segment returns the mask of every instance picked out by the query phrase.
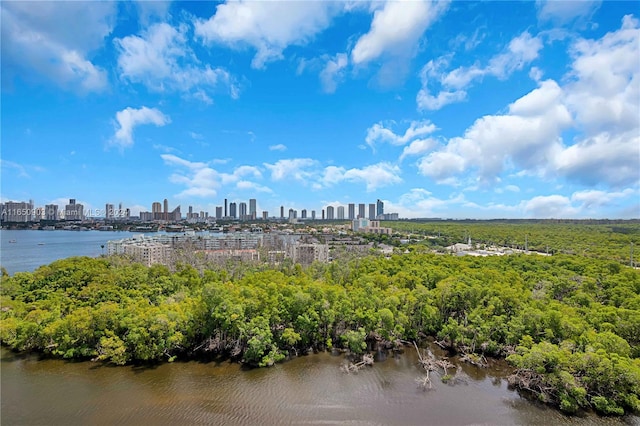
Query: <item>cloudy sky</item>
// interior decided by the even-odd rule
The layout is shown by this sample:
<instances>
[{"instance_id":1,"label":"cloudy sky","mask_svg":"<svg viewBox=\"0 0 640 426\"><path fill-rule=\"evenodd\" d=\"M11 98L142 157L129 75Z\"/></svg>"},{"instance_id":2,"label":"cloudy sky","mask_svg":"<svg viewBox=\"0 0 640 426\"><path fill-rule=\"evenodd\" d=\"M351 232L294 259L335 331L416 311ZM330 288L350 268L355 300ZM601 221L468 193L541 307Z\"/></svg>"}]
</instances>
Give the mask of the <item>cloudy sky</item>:
<instances>
[{"instance_id":1,"label":"cloudy sky","mask_svg":"<svg viewBox=\"0 0 640 426\"><path fill-rule=\"evenodd\" d=\"M134 211L151 210L151 203L167 198L170 205L213 212L225 197L234 202L258 198L258 209L279 214L279 207L320 210L324 206L385 200L385 210L406 217L488 218L640 218L640 18L636 2L539 1L513 2L328 1L130 2L1 2L2 45L1 154L1 200L34 200L37 206L74 197L94 209L121 202Z\"/></svg>"}]
</instances>

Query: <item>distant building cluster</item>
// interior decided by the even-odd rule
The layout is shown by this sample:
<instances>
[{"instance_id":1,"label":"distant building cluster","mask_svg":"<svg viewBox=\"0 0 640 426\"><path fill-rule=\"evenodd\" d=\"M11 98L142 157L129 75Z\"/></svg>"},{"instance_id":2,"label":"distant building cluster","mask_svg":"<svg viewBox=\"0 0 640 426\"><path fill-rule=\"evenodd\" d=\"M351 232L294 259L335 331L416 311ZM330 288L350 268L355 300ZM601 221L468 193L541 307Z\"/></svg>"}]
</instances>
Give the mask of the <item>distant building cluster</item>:
<instances>
[{"instance_id":1,"label":"distant building cluster","mask_svg":"<svg viewBox=\"0 0 640 426\"><path fill-rule=\"evenodd\" d=\"M380 227L380 221L375 220L371 220L364 218L359 218L352 221L352 231L357 232L368 233L392 235L392 229L387 227Z\"/></svg>"},{"instance_id":2,"label":"distant building cluster","mask_svg":"<svg viewBox=\"0 0 640 426\"><path fill-rule=\"evenodd\" d=\"M287 220L291 222L323 220L350 220L363 219L383 221L388 220L398 220L398 213L385 213L383 200L378 199L376 203L350 203L346 205L328 205L317 214L316 210L286 208L280 205L279 215L270 216L267 210L258 211L258 199L252 198L247 202L230 201L225 198L223 204L215 207L215 216L206 211L195 211L190 205L184 218L180 205L170 210L168 200L153 202L150 211L141 211L138 216L133 216L129 208L123 208L123 204L106 203L104 209L87 210L84 205L71 198L63 208L55 203L35 208L33 200L18 202L9 201L0 205L0 222L22 223L48 221L80 221L100 219L112 224L121 221L138 221L146 223L152 222L169 224L178 222L197 223L209 223L219 221Z\"/></svg>"},{"instance_id":3,"label":"distant building cluster","mask_svg":"<svg viewBox=\"0 0 640 426\"><path fill-rule=\"evenodd\" d=\"M208 260L217 261L233 259L247 261L257 261L261 260L274 261L290 258L295 262L306 265L316 262L329 262L328 244L303 242L301 234L295 235L283 233L240 232L222 233L198 233L190 231L185 233L175 234L140 235L125 239L109 241L106 246L108 255L127 254L137 261L147 265L169 263L177 250L187 251L193 253L202 253ZM267 255L266 259L260 258Z\"/></svg>"}]
</instances>

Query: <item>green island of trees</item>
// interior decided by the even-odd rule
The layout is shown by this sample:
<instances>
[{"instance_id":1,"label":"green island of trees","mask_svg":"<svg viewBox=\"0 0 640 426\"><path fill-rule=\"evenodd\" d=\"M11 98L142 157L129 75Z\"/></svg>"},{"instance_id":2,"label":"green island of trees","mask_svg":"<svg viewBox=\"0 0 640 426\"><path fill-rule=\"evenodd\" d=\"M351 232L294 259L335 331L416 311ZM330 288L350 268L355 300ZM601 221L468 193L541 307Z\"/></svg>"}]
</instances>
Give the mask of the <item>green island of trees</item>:
<instances>
[{"instance_id":1,"label":"green island of trees","mask_svg":"<svg viewBox=\"0 0 640 426\"><path fill-rule=\"evenodd\" d=\"M435 255L426 245L413 245L390 256L374 255L303 267L289 263L199 270L189 265L178 265L174 270L158 265L147 267L116 256L96 259L83 257L60 260L29 273L3 274L0 297L0 342L16 350L39 352L63 358L88 359L119 364L168 361L198 357L224 357L261 367L313 350L343 348L360 355L377 344L391 346L433 338L446 349L471 356L505 358L513 367L510 385L568 413L590 408L601 414L616 415L640 411L640 271L614 260L564 254L549 256L519 254L490 257Z\"/></svg>"}]
</instances>

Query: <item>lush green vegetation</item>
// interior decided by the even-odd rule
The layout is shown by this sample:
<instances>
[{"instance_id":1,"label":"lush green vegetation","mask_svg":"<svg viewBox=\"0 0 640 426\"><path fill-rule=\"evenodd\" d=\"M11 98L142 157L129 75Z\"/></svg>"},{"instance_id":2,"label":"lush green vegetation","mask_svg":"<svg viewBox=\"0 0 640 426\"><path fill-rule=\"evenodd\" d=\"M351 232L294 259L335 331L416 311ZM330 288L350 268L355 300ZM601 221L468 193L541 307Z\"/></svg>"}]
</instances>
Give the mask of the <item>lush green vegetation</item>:
<instances>
[{"instance_id":1,"label":"lush green vegetation","mask_svg":"<svg viewBox=\"0 0 640 426\"><path fill-rule=\"evenodd\" d=\"M70 258L42 267L34 272L2 277L0 341L18 350L34 350L66 358L91 358L119 364L172 360L176 357L212 356L232 357L250 365L267 366L289 355L339 346L357 354L376 344L433 337L455 351L507 358L516 370L512 384L569 413L587 407L608 415L640 410L640 272L615 261L564 255L551 256L521 255L483 258L436 255L417 245L408 253L389 258L374 256L302 268L288 263L276 269L265 266L247 266L245 270L235 269L233 277L225 270L206 270L201 274L190 266L180 266L173 272L162 266L145 267L119 258Z\"/></svg>"},{"instance_id":2,"label":"lush green vegetation","mask_svg":"<svg viewBox=\"0 0 640 426\"><path fill-rule=\"evenodd\" d=\"M554 221L550 220L538 221L516 220L508 221L437 221L423 222L417 221L385 222L385 226L391 226L395 231L403 233L412 233L417 236L440 236L440 238L427 240L431 245L443 247L456 243L466 242L470 236L473 243L479 245L495 245L523 249L526 243L528 250L541 252L571 254L587 257L613 260L629 265L632 248L638 253L633 257L640 260L640 221L570 221Z\"/></svg>"}]
</instances>

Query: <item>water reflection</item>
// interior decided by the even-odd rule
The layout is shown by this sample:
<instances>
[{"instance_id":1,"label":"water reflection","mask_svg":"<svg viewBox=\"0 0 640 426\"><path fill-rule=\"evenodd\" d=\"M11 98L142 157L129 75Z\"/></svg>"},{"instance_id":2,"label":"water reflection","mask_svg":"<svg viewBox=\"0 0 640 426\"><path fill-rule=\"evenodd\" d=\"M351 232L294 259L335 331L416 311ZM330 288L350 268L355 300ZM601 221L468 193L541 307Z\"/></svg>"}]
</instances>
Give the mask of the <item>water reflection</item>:
<instances>
[{"instance_id":1,"label":"water reflection","mask_svg":"<svg viewBox=\"0 0 640 426\"><path fill-rule=\"evenodd\" d=\"M302 357L269 368L244 371L236 364L225 362L189 362L158 365L152 368L105 366L88 362L72 363L56 360L39 360L34 356L17 356L2 348L2 400L1 421L3 425L18 424L72 425L78 424L345 424L423 425L431 424L625 424L621 419L604 419L592 415L582 418L568 417L520 398L516 393L508 390L505 378L508 370L504 364L497 363L487 370L463 364L458 374L465 378L466 384L447 385L434 378L434 388L429 391L420 390L414 381L421 373L415 351L388 358L354 374L345 374L339 369L344 358L324 353ZM633 423L638 418L627 418L625 423Z\"/></svg>"}]
</instances>

